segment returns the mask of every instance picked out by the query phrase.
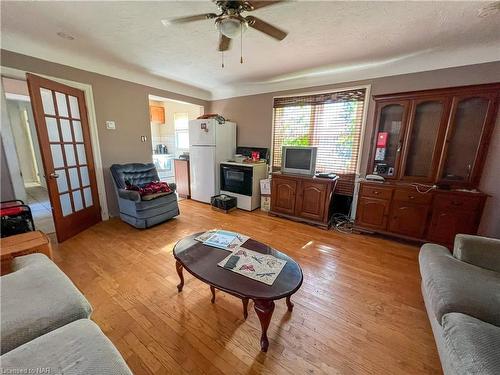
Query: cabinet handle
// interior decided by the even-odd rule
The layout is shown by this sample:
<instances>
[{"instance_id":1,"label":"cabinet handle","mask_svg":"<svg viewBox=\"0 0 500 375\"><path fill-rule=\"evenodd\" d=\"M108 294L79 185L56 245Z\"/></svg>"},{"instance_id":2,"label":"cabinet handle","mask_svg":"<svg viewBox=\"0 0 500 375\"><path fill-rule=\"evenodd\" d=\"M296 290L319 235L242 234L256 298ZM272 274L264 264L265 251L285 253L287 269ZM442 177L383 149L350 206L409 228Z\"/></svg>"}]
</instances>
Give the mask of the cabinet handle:
<instances>
[{"instance_id":1,"label":"cabinet handle","mask_svg":"<svg viewBox=\"0 0 500 375\"><path fill-rule=\"evenodd\" d=\"M460 202L452 201L452 205L457 206L461 206L463 203L464 202Z\"/></svg>"},{"instance_id":2,"label":"cabinet handle","mask_svg":"<svg viewBox=\"0 0 500 375\"><path fill-rule=\"evenodd\" d=\"M374 195L378 195L379 193L379 191L374 191Z\"/></svg>"},{"instance_id":3,"label":"cabinet handle","mask_svg":"<svg viewBox=\"0 0 500 375\"><path fill-rule=\"evenodd\" d=\"M414 199L415 197L411 195L407 197L410 199Z\"/></svg>"}]
</instances>

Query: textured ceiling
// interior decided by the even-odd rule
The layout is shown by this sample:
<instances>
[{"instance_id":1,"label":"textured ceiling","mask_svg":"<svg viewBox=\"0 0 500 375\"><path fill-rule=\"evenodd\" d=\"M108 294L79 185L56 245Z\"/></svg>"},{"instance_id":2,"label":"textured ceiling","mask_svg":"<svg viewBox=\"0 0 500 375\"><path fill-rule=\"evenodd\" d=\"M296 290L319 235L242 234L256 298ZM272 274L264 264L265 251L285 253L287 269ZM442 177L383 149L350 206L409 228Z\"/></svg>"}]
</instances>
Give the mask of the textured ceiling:
<instances>
[{"instance_id":1,"label":"textured ceiling","mask_svg":"<svg viewBox=\"0 0 500 375\"><path fill-rule=\"evenodd\" d=\"M212 20L180 25L163 26L160 19L217 11L212 2L13 2L2 1L1 6L2 48L113 76L208 99L360 79L500 60L500 12L481 19L477 12L488 3L482 2L335 2L298 1L269 7L253 12L253 14L288 31L289 35L280 43L252 29L244 33L243 44L244 65L239 64L239 40L235 40L232 48L225 56L225 68L221 70L221 56L216 50L218 35ZM75 36L74 41L59 38L58 31Z\"/></svg>"}]
</instances>

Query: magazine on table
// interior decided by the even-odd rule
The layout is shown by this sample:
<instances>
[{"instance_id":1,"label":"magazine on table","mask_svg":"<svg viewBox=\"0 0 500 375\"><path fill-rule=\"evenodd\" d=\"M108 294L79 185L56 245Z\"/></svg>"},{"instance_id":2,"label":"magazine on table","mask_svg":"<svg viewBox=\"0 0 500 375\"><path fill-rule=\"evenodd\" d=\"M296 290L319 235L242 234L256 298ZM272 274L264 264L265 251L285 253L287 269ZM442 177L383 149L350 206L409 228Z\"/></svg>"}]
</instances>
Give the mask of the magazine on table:
<instances>
[{"instance_id":1,"label":"magazine on table","mask_svg":"<svg viewBox=\"0 0 500 375\"><path fill-rule=\"evenodd\" d=\"M210 230L202 234L195 238L197 240L208 246L214 247L229 251L232 251L238 248L249 239L249 236L246 236L239 233L229 231L214 229L215 230Z\"/></svg>"},{"instance_id":2,"label":"magazine on table","mask_svg":"<svg viewBox=\"0 0 500 375\"><path fill-rule=\"evenodd\" d=\"M217 265L219 266L252 279L259 281L268 285L272 285L286 264L286 260L281 259L269 254L263 254L241 247L235 250Z\"/></svg>"},{"instance_id":3,"label":"magazine on table","mask_svg":"<svg viewBox=\"0 0 500 375\"><path fill-rule=\"evenodd\" d=\"M196 237L195 236L195 241L196 240L200 242L204 242L214 234L217 230L218 229L213 229L205 232Z\"/></svg>"}]
</instances>

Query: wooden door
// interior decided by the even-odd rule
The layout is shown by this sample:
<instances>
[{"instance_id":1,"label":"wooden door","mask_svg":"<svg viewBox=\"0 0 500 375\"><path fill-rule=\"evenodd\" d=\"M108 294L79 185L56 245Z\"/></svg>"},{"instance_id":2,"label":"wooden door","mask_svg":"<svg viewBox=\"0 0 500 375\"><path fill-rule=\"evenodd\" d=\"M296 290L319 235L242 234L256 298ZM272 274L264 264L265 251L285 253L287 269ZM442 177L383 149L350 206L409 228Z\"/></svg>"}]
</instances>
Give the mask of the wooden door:
<instances>
[{"instance_id":1,"label":"wooden door","mask_svg":"<svg viewBox=\"0 0 500 375\"><path fill-rule=\"evenodd\" d=\"M441 153L441 146L444 139L447 121L449 113L449 99L445 96L438 96L438 97L413 100L410 113L408 130L406 135L401 166L401 173L402 179L414 181L429 182L435 181L438 170L439 161Z\"/></svg>"},{"instance_id":2,"label":"wooden door","mask_svg":"<svg viewBox=\"0 0 500 375\"><path fill-rule=\"evenodd\" d=\"M427 236L426 237L428 240L452 246L453 245L456 234L460 233L465 234L474 234L477 232L478 222L478 215L474 212L468 210L456 209L443 209L439 207L433 210L432 216Z\"/></svg>"},{"instance_id":3,"label":"wooden door","mask_svg":"<svg viewBox=\"0 0 500 375\"><path fill-rule=\"evenodd\" d=\"M430 209L430 205L415 204L399 201L393 201L390 213L389 231L408 236L418 238L423 238Z\"/></svg>"},{"instance_id":4,"label":"wooden door","mask_svg":"<svg viewBox=\"0 0 500 375\"><path fill-rule=\"evenodd\" d=\"M98 195L85 100L83 91L31 74L27 74L27 79L45 174L56 230L58 241L61 242L75 235L85 229L101 221L101 213Z\"/></svg>"},{"instance_id":5,"label":"wooden door","mask_svg":"<svg viewBox=\"0 0 500 375\"><path fill-rule=\"evenodd\" d=\"M381 230L385 230L387 226L387 220L389 212L390 202L388 200L362 196L358 202L357 215L356 219L359 226L364 227Z\"/></svg>"},{"instance_id":6,"label":"wooden door","mask_svg":"<svg viewBox=\"0 0 500 375\"><path fill-rule=\"evenodd\" d=\"M289 215L295 215L295 209L297 189L297 181L289 179L284 179L277 177L273 177L272 182L271 210L277 212Z\"/></svg>"},{"instance_id":7,"label":"wooden door","mask_svg":"<svg viewBox=\"0 0 500 375\"><path fill-rule=\"evenodd\" d=\"M296 205L297 204L296 212L298 216L308 219L319 221L323 221L324 219L325 211L329 209L326 207L326 198L328 185L324 183L311 182L304 180L302 181L298 192Z\"/></svg>"},{"instance_id":8,"label":"wooden door","mask_svg":"<svg viewBox=\"0 0 500 375\"><path fill-rule=\"evenodd\" d=\"M367 174L373 174L377 165L385 165L385 171L382 169L377 171L377 173L387 179L396 178L399 174L399 169L402 147L404 140L409 104L409 100L391 100L377 103L375 118L376 120L376 130L373 139L373 144L369 167ZM380 143L380 136L383 137Z\"/></svg>"},{"instance_id":9,"label":"wooden door","mask_svg":"<svg viewBox=\"0 0 500 375\"><path fill-rule=\"evenodd\" d=\"M439 168L439 182L457 187L473 187L478 186L489 142L496 118L496 93L490 93L486 93L455 96L453 98L448 126Z\"/></svg>"}]
</instances>

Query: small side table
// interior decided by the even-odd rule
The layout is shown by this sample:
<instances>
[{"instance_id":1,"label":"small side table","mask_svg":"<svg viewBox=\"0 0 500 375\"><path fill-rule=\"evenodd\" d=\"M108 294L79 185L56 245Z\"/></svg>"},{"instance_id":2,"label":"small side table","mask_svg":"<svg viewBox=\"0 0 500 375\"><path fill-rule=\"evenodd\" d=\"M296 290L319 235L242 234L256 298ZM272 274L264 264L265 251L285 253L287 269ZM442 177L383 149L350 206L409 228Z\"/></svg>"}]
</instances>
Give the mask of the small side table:
<instances>
[{"instance_id":1,"label":"small side table","mask_svg":"<svg viewBox=\"0 0 500 375\"><path fill-rule=\"evenodd\" d=\"M42 253L52 259L52 250L50 240L46 235L46 234L40 231L33 231L2 238L0 240L1 266L1 275L11 272L11 262L14 257L36 253Z\"/></svg>"}]
</instances>

